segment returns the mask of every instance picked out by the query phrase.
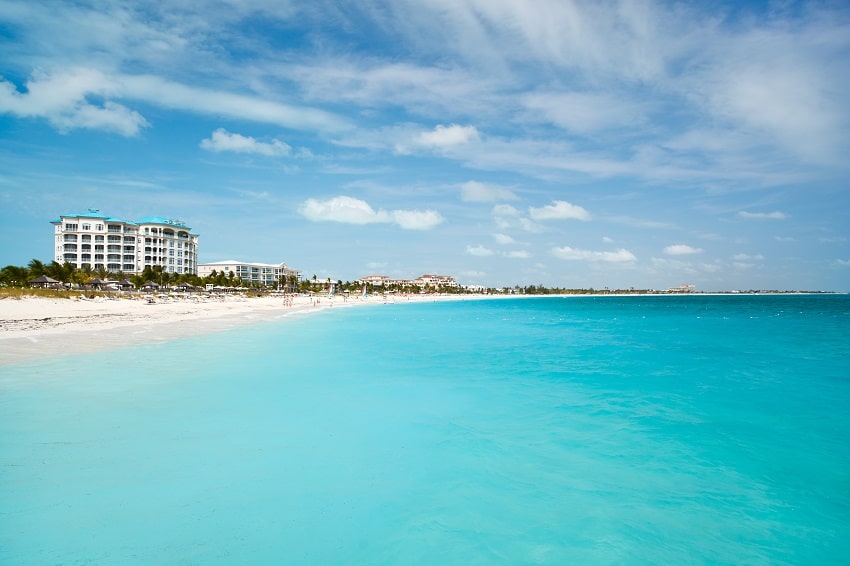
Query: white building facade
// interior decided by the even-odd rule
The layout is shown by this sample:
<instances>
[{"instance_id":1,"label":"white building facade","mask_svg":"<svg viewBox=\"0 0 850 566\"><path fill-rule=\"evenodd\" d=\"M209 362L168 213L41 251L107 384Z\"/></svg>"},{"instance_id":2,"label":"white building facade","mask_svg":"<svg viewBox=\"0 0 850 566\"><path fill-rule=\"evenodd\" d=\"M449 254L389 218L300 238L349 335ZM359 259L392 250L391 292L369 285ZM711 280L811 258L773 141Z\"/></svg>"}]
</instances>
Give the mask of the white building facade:
<instances>
[{"instance_id":1,"label":"white building facade","mask_svg":"<svg viewBox=\"0 0 850 566\"><path fill-rule=\"evenodd\" d=\"M358 283L386 287L396 285L402 287L418 287L422 289L429 287L436 289L443 287L457 288L459 286L456 280L452 276L424 274L416 279L391 279L384 275L370 275L359 279Z\"/></svg>"},{"instance_id":2,"label":"white building facade","mask_svg":"<svg viewBox=\"0 0 850 566\"><path fill-rule=\"evenodd\" d=\"M69 263L80 269L87 267L93 270L103 269L111 273L139 274L147 267L161 266L164 272L179 274L198 274L198 236L183 221L154 216L143 218L137 221L128 221L105 215L95 208L83 213L62 214L58 220L50 221L54 226L54 259L59 263Z\"/></svg>"},{"instance_id":3,"label":"white building facade","mask_svg":"<svg viewBox=\"0 0 850 566\"><path fill-rule=\"evenodd\" d=\"M423 289L427 287L436 288L445 287L458 288L458 283L452 276L441 275L423 274L413 282L418 286Z\"/></svg>"},{"instance_id":4,"label":"white building facade","mask_svg":"<svg viewBox=\"0 0 850 566\"><path fill-rule=\"evenodd\" d=\"M234 260L226 260L212 263L206 263L198 265L198 275L203 278L212 275L214 271L216 274L223 273L226 277L233 272L235 278L244 283L269 287L276 287L283 285L282 281L285 276L289 284L293 284L301 280L301 271L290 268L283 262L277 264L251 263Z\"/></svg>"}]
</instances>

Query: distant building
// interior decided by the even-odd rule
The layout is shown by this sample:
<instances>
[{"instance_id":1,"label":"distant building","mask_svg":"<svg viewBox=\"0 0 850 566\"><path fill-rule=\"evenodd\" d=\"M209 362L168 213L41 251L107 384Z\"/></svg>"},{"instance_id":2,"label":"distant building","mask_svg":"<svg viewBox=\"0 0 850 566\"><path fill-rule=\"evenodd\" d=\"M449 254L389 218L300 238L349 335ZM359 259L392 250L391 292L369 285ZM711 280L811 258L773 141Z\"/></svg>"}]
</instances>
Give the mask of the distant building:
<instances>
[{"instance_id":1,"label":"distant building","mask_svg":"<svg viewBox=\"0 0 850 566\"><path fill-rule=\"evenodd\" d=\"M684 284L668 288L668 293L693 293L696 289L695 285L691 284Z\"/></svg>"},{"instance_id":2,"label":"distant building","mask_svg":"<svg viewBox=\"0 0 850 566\"><path fill-rule=\"evenodd\" d=\"M302 271L289 268L285 263L273 264L240 262L236 260L227 260L218 262L199 264L198 269L198 276L207 277L214 273L223 273L226 277L232 272L235 278L244 283L269 287L275 287L281 284L283 277L287 277L290 283L301 281Z\"/></svg>"},{"instance_id":3,"label":"distant building","mask_svg":"<svg viewBox=\"0 0 850 566\"><path fill-rule=\"evenodd\" d=\"M371 275L360 278L358 282L362 284L367 284L375 286L381 286L418 287L422 289L429 287L436 289L440 287L450 287L455 288L460 287L454 278L449 276L425 274L415 279L392 279L383 275Z\"/></svg>"},{"instance_id":4,"label":"distant building","mask_svg":"<svg viewBox=\"0 0 850 566\"><path fill-rule=\"evenodd\" d=\"M442 275L423 274L413 282L421 288L430 287L434 288L445 287L451 287L455 288L458 287L458 283L453 277Z\"/></svg>"},{"instance_id":5,"label":"distant building","mask_svg":"<svg viewBox=\"0 0 850 566\"><path fill-rule=\"evenodd\" d=\"M368 276L362 277L357 281L362 284L369 284L375 286L385 286L390 284L390 280L389 277L382 275L370 275Z\"/></svg>"},{"instance_id":6,"label":"distant building","mask_svg":"<svg viewBox=\"0 0 850 566\"><path fill-rule=\"evenodd\" d=\"M63 214L56 220L50 221L54 226L54 259L59 263L69 263L80 269L87 267L93 270L103 269L110 272L140 273L147 267L161 266L164 272L180 274L197 274L198 234L192 232L190 227L180 220L152 216L133 221L124 220L103 214L97 209L88 209L88 212Z\"/></svg>"}]
</instances>

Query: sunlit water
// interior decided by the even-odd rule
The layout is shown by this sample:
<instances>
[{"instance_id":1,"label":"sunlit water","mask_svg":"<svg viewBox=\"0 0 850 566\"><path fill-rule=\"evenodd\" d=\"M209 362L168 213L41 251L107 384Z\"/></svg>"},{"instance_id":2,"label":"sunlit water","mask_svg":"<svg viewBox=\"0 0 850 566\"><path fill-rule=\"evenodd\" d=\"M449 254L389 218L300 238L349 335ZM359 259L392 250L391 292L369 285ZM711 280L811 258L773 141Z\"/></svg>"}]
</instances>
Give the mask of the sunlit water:
<instances>
[{"instance_id":1,"label":"sunlit water","mask_svg":"<svg viewBox=\"0 0 850 566\"><path fill-rule=\"evenodd\" d=\"M333 311L194 338L0 368L0 564L229 564L252 563L348 564L839 563L850 557L850 299L846 296L576 297L387 305Z\"/></svg>"}]
</instances>

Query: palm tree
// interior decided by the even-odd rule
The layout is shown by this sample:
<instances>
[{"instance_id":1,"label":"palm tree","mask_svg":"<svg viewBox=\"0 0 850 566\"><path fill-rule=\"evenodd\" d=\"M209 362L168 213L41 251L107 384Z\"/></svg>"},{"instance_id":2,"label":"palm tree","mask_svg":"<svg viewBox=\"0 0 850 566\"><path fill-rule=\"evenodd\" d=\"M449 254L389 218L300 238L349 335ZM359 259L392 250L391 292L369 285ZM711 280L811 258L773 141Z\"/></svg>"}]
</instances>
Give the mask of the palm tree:
<instances>
[{"instance_id":1,"label":"palm tree","mask_svg":"<svg viewBox=\"0 0 850 566\"><path fill-rule=\"evenodd\" d=\"M67 275L63 265L53 260L50 265L46 266L43 273L54 279L65 282L67 281Z\"/></svg>"},{"instance_id":2,"label":"palm tree","mask_svg":"<svg viewBox=\"0 0 850 566\"><path fill-rule=\"evenodd\" d=\"M75 272L71 275L70 282L80 285L84 284L92 278L92 272L90 264L83 264L83 268L73 271Z\"/></svg>"},{"instance_id":3,"label":"palm tree","mask_svg":"<svg viewBox=\"0 0 850 566\"><path fill-rule=\"evenodd\" d=\"M0 270L0 282L5 285L16 286L21 286L25 285L29 278L29 272L27 268L19 266L8 265Z\"/></svg>"},{"instance_id":4,"label":"palm tree","mask_svg":"<svg viewBox=\"0 0 850 566\"><path fill-rule=\"evenodd\" d=\"M37 259L32 259L28 265L28 275L30 279L37 278L45 274L45 266L43 262Z\"/></svg>"}]
</instances>

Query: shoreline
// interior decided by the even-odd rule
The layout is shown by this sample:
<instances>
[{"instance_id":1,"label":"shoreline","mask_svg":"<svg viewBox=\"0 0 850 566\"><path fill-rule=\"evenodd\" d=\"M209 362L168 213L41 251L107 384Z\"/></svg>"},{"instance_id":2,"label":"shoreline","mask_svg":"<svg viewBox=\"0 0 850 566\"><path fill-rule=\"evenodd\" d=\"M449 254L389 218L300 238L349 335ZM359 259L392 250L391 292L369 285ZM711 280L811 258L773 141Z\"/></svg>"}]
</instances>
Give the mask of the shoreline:
<instances>
[{"instance_id":1,"label":"shoreline","mask_svg":"<svg viewBox=\"0 0 850 566\"><path fill-rule=\"evenodd\" d=\"M266 322L333 309L415 302L432 302L450 300L466 300L478 298L466 295L411 295L387 301L381 296L340 298L297 296L286 302L283 297L231 297L196 299L163 299L150 303L142 298L123 298L92 300L31 297L0 299L0 366L71 354L88 353L145 343L159 342L223 331L261 322Z\"/></svg>"},{"instance_id":2,"label":"shoreline","mask_svg":"<svg viewBox=\"0 0 850 566\"><path fill-rule=\"evenodd\" d=\"M645 297L696 296L707 294L690 295L570 295L401 295L385 299L382 295L342 298L296 296L286 302L284 297L159 298L154 304L141 297L101 298L97 299L28 297L0 299L0 366L73 354L88 353L146 343L156 343L205 334L230 330L246 325L283 319L333 309L378 305L471 300L524 299L543 297ZM743 294L731 294L728 296L752 296Z\"/></svg>"}]
</instances>

